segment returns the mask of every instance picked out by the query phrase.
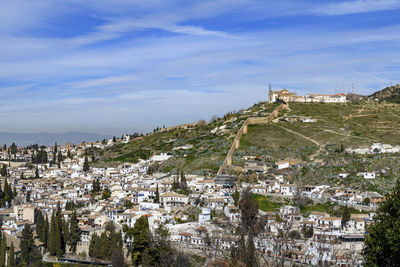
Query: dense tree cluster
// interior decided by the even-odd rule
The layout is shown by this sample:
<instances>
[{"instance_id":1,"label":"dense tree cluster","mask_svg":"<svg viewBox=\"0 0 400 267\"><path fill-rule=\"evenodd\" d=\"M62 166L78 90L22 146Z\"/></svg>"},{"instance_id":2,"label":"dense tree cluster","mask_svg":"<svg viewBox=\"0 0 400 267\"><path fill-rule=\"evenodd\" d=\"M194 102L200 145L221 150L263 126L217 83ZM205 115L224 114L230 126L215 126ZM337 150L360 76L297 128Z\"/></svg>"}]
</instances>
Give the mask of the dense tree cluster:
<instances>
[{"instance_id":1,"label":"dense tree cluster","mask_svg":"<svg viewBox=\"0 0 400 267\"><path fill-rule=\"evenodd\" d=\"M366 234L364 240L364 248L363 252L365 259L365 266L400 266L400 182L399 180L391 193L385 197L385 201L380 205L374 218L375 222L366 228Z\"/></svg>"},{"instance_id":2,"label":"dense tree cluster","mask_svg":"<svg viewBox=\"0 0 400 267\"><path fill-rule=\"evenodd\" d=\"M30 266L31 264L36 263L35 265L39 265L40 267L41 258L41 254L37 251L35 246L33 237L33 233L29 225L30 224L25 224L25 226L22 232L21 240L20 245L21 254L21 258L22 264L23 262L25 266Z\"/></svg>"},{"instance_id":3,"label":"dense tree cluster","mask_svg":"<svg viewBox=\"0 0 400 267\"><path fill-rule=\"evenodd\" d=\"M89 247L89 256L94 258L108 260L113 262L113 266L123 266L123 247L122 232L120 231L116 232L114 224L110 221L106 226L105 231L99 235L95 233L92 235ZM122 263L122 265L117 265L114 263Z\"/></svg>"},{"instance_id":4,"label":"dense tree cluster","mask_svg":"<svg viewBox=\"0 0 400 267\"><path fill-rule=\"evenodd\" d=\"M36 230L39 240L44 243L47 250L51 256L57 256L59 257L64 255L66 251L66 245L68 244L70 247L70 252L75 253L77 245L80 239L80 229L78 225L77 215L74 208L69 222L62 218L61 213L61 209L58 205L57 211L53 212L50 221L47 217L45 218L39 209L36 215Z\"/></svg>"},{"instance_id":5,"label":"dense tree cluster","mask_svg":"<svg viewBox=\"0 0 400 267\"><path fill-rule=\"evenodd\" d=\"M172 190L181 193L186 193L188 192L188 188L186 180L186 176L184 172L183 171L179 173L179 170L177 170L176 178L175 176L173 182L172 186Z\"/></svg>"},{"instance_id":6,"label":"dense tree cluster","mask_svg":"<svg viewBox=\"0 0 400 267\"><path fill-rule=\"evenodd\" d=\"M130 228L126 225L124 225L123 229L125 233L125 239L133 240L131 252L132 262L134 266L141 266L145 267L156 266L191 266L192 263L189 257L183 253L181 253L171 247L169 240L169 234L168 229L161 225L152 233L149 228L148 220L146 216L141 216L135 223L134 227Z\"/></svg>"},{"instance_id":7,"label":"dense tree cluster","mask_svg":"<svg viewBox=\"0 0 400 267\"><path fill-rule=\"evenodd\" d=\"M15 194L12 189L11 184L8 183L7 178L4 178L3 189L0 185L0 207L5 207L11 205L11 202L15 195Z\"/></svg>"},{"instance_id":8,"label":"dense tree cluster","mask_svg":"<svg viewBox=\"0 0 400 267\"><path fill-rule=\"evenodd\" d=\"M34 151L32 155L32 163L39 164L46 164L48 161L48 155L46 151L45 149L44 151L44 147L41 147L40 150Z\"/></svg>"}]
</instances>

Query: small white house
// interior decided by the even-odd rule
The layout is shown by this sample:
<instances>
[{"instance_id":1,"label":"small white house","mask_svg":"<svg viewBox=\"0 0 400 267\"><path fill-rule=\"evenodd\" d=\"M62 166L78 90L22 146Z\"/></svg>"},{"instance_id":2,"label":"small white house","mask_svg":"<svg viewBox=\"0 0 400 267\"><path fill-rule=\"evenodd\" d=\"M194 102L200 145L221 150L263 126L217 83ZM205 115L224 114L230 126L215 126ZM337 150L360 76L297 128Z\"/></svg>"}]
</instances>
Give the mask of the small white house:
<instances>
[{"instance_id":1,"label":"small white house","mask_svg":"<svg viewBox=\"0 0 400 267\"><path fill-rule=\"evenodd\" d=\"M288 168L290 167L290 162L288 161L280 161L275 163L276 165L278 170Z\"/></svg>"},{"instance_id":2,"label":"small white house","mask_svg":"<svg viewBox=\"0 0 400 267\"><path fill-rule=\"evenodd\" d=\"M376 177L376 173L374 172L361 172L356 175L360 176L363 176L364 179L375 179Z\"/></svg>"},{"instance_id":3,"label":"small white house","mask_svg":"<svg viewBox=\"0 0 400 267\"><path fill-rule=\"evenodd\" d=\"M211 210L208 208L203 207L202 210L202 211L199 215L199 216L198 220L200 224L206 223L207 222L211 220Z\"/></svg>"}]
</instances>

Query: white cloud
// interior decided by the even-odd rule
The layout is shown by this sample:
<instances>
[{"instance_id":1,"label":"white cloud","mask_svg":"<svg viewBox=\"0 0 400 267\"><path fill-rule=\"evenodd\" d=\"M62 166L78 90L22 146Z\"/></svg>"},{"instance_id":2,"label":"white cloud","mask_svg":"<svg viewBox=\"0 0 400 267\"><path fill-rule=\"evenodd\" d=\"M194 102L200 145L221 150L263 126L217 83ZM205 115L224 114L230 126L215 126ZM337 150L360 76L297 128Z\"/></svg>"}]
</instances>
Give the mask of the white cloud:
<instances>
[{"instance_id":1,"label":"white cloud","mask_svg":"<svg viewBox=\"0 0 400 267\"><path fill-rule=\"evenodd\" d=\"M329 4L319 7L315 11L316 13L324 15L343 15L359 13L373 12L387 10L394 10L400 8L400 0L356 0L354 1L348 1Z\"/></svg>"}]
</instances>

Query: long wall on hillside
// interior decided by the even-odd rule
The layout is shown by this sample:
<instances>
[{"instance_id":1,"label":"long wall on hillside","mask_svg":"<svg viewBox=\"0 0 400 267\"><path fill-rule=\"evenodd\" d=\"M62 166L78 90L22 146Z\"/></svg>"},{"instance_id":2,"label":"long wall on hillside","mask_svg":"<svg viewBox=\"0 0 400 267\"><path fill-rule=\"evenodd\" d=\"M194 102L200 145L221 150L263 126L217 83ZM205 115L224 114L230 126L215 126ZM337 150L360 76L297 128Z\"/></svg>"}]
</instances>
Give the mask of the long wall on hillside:
<instances>
[{"instance_id":1,"label":"long wall on hillside","mask_svg":"<svg viewBox=\"0 0 400 267\"><path fill-rule=\"evenodd\" d=\"M277 118L280 111L284 110L288 110L289 108L288 104L281 104L281 105L274 109L271 114L267 117L253 117L247 118L237 133L236 137L235 137L233 142L227 155L217 174L221 175L226 167L231 166L232 164L232 157L235 150L239 148L240 144L240 140L244 134L248 133L247 132L248 125L261 124L265 124L270 123L273 119Z\"/></svg>"}]
</instances>

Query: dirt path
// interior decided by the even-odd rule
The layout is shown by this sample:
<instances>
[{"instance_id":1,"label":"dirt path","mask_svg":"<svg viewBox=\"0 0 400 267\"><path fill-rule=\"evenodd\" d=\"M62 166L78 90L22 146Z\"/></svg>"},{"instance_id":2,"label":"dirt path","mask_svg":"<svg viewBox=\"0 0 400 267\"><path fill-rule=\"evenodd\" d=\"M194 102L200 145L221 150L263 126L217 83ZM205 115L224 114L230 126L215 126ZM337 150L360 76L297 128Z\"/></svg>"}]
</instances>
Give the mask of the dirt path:
<instances>
[{"instance_id":1,"label":"dirt path","mask_svg":"<svg viewBox=\"0 0 400 267\"><path fill-rule=\"evenodd\" d=\"M302 134L295 131L289 129L280 125L276 125L279 127L291 133L299 136L319 146L319 148L317 152L309 156L310 160L312 160L317 156L318 156L324 147L324 146L315 140Z\"/></svg>"},{"instance_id":2,"label":"dirt path","mask_svg":"<svg viewBox=\"0 0 400 267\"><path fill-rule=\"evenodd\" d=\"M400 116L392 112L391 113L392 115L398 118L400 118Z\"/></svg>"},{"instance_id":3,"label":"dirt path","mask_svg":"<svg viewBox=\"0 0 400 267\"><path fill-rule=\"evenodd\" d=\"M353 113L348 116L344 116L343 119L344 117L344 121L346 121L351 118L354 117L358 117L369 116L367 115L361 115L362 112L366 110L365 109L363 106L362 108L357 110L357 112Z\"/></svg>"},{"instance_id":4,"label":"dirt path","mask_svg":"<svg viewBox=\"0 0 400 267\"><path fill-rule=\"evenodd\" d=\"M350 134L350 133L345 134L333 131L334 130L324 129L320 128L321 130L332 133L346 137L348 137L360 139L371 141L377 142L379 140L368 138L362 137L351 135Z\"/></svg>"}]
</instances>

